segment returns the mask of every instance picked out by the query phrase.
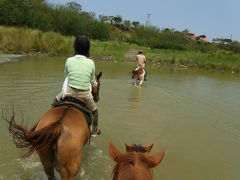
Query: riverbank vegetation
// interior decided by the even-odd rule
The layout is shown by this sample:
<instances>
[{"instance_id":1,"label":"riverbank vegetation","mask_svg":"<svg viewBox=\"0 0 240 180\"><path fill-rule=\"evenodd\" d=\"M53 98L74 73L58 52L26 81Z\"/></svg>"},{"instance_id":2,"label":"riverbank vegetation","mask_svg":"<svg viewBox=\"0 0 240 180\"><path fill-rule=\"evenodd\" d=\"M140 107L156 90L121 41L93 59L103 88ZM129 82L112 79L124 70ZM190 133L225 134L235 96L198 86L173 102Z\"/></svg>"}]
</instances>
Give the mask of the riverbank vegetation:
<instances>
[{"instance_id":1,"label":"riverbank vegetation","mask_svg":"<svg viewBox=\"0 0 240 180\"><path fill-rule=\"evenodd\" d=\"M114 16L109 16L101 15L98 17L92 12L84 12L81 5L75 2L70 2L65 5L52 5L43 0L24 0L20 1L16 0L0 0L0 52L5 53L13 53L28 54L45 53L51 55L69 56L73 54L72 46L74 37L79 34L87 35L91 40L92 47L91 50L92 57L97 59L114 60L124 60L124 54L131 49L142 49L147 57L147 60L156 64L167 64L176 65L182 67L200 67L210 69L227 69L236 71L240 71L240 42L225 38L216 38L211 42L207 40L205 35L197 36L187 30L181 31L166 28L161 30L155 26L149 25L145 26L136 21L123 20L120 15Z\"/></svg>"}]
</instances>

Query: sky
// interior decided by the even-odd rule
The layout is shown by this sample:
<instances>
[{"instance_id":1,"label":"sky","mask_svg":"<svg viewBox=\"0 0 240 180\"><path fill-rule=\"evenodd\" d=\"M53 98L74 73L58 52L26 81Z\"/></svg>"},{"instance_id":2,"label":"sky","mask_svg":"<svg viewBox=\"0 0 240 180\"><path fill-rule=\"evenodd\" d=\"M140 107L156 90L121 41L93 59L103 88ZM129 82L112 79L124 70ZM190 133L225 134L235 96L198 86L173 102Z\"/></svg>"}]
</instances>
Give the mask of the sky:
<instances>
[{"instance_id":1,"label":"sky","mask_svg":"<svg viewBox=\"0 0 240 180\"><path fill-rule=\"evenodd\" d=\"M119 15L124 19L122 20L138 21L145 26L147 20L148 14L150 14L149 19L150 24L157 27L161 30L165 28L174 29L180 31L187 29L192 33L199 35L206 35L206 39L212 41L213 38L230 38L234 40L240 41L240 0L48 0L46 1L52 4L59 4L64 5L68 2L74 1L81 5L82 5L83 11L94 12L96 16L101 15L114 16Z\"/></svg>"}]
</instances>

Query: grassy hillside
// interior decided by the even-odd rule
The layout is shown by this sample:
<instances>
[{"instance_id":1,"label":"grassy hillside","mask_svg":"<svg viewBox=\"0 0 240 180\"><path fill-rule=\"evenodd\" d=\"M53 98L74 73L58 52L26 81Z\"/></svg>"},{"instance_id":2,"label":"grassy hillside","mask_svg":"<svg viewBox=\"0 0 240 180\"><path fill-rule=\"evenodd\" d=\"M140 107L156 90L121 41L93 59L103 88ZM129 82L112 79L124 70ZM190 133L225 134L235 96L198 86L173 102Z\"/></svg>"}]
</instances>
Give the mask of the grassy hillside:
<instances>
[{"instance_id":1,"label":"grassy hillside","mask_svg":"<svg viewBox=\"0 0 240 180\"><path fill-rule=\"evenodd\" d=\"M97 59L112 60L123 61L125 53L132 49L142 49L147 58L147 62L153 63L157 65L175 65L181 67L193 67L209 69L226 70L240 71L240 54L235 54L229 51L223 50L214 51L210 51L206 53L199 51L187 51L163 49L152 49L148 47L141 46L131 43L124 42L118 41L107 41L91 40L91 57L97 60ZM53 32L43 32L39 30L35 30L26 28L20 28L8 27L0 26L0 52L3 53L28 54L47 54L51 56L70 56L74 54L73 46L74 36L62 36L61 34Z\"/></svg>"}]
</instances>

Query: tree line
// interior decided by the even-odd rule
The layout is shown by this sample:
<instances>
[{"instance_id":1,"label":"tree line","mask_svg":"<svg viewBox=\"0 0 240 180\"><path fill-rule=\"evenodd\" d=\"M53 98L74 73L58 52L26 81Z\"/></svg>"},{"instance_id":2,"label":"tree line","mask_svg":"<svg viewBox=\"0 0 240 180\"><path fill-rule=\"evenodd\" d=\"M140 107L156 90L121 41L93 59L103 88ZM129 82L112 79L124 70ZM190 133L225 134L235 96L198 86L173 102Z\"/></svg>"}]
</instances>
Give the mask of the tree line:
<instances>
[{"instance_id":1,"label":"tree line","mask_svg":"<svg viewBox=\"0 0 240 180\"><path fill-rule=\"evenodd\" d=\"M61 5L54 6L42 0L0 0L0 25L25 27L42 30L44 32L48 31L52 31L60 33L63 35L71 35L75 36L79 34L83 34L87 35L90 39L109 40L110 29L109 25L100 21L96 19L94 14L82 11L82 6L74 2L67 3L65 6Z\"/></svg>"},{"instance_id":2,"label":"tree line","mask_svg":"<svg viewBox=\"0 0 240 180\"><path fill-rule=\"evenodd\" d=\"M213 43L208 43L200 40L207 37L205 35L201 35L193 39L185 36L191 34L188 30L180 31L173 29L166 28L161 30L155 26L150 25L145 26L136 21L124 20L120 15L112 16L99 15L97 19L96 15L92 12L84 12L81 5L75 2L69 2L64 5L55 5L47 3L45 0L0 0L0 25L10 26L25 27L42 30L43 32L52 31L65 35L75 36L82 33L92 39L105 40L116 40L123 41L153 48L162 49L189 50L206 52L213 51L217 51L219 48L227 51L232 51L236 53L240 53L240 42L229 39L218 38L213 39Z\"/></svg>"}]
</instances>

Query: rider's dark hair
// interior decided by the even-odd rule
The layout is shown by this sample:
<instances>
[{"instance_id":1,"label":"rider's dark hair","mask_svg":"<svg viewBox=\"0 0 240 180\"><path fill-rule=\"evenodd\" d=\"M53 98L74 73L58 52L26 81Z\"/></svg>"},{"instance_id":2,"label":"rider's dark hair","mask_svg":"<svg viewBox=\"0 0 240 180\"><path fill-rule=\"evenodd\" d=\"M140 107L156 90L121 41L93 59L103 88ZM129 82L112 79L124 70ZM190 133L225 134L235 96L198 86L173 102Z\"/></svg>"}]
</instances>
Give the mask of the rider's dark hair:
<instances>
[{"instance_id":1,"label":"rider's dark hair","mask_svg":"<svg viewBox=\"0 0 240 180\"><path fill-rule=\"evenodd\" d=\"M143 54L143 51L141 50L139 50L138 54Z\"/></svg>"},{"instance_id":2,"label":"rider's dark hair","mask_svg":"<svg viewBox=\"0 0 240 180\"><path fill-rule=\"evenodd\" d=\"M83 55L87 57L89 57L90 43L90 42L86 36L82 35L78 35L75 39L74 44L75 55Z\"/></svg>"}]
</instances>

